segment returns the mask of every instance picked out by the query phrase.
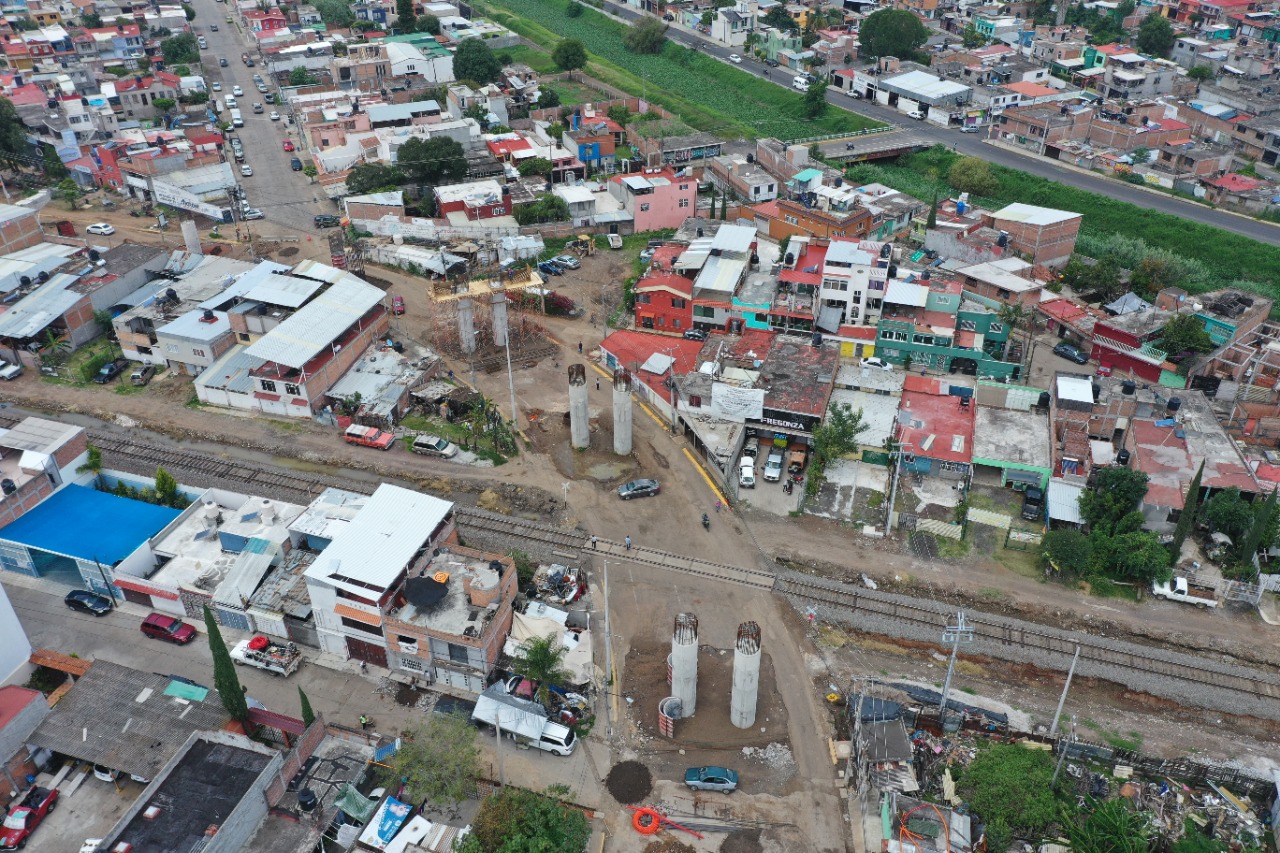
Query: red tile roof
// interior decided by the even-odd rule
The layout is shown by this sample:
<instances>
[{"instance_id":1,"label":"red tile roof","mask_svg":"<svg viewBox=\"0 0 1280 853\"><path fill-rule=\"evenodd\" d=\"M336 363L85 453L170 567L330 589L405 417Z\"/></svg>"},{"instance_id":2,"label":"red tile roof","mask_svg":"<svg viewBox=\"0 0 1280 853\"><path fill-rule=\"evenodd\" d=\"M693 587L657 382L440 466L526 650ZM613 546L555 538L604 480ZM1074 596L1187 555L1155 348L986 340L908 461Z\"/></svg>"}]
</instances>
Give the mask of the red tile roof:
<instances>
[{"instance_id":1,"label":"red tile roof","mask_svg":"<svg viewBox=\"0 0 1280 853\"><path fill-rule=\"evenodd\" d=\"M1216 178L1204 179L1203 183L1231 192L1247 192L1267 186L1266 182L1235 173L1231 173Z\"/></svg>"},{"instance_id":2,"label":"red tile roof","mask_svg":"<svg viewBox=\"0 0 1280 853\"><path fill-rule=\"evenodd\" d=\"M663 272L643 277L636 282L635 289L638 292L657 290L670 290L691 298L693 289L693 281L683 276Z\"/></svg>"},{"instance_id":3,"label":"red tile roof","mask_svg":"<svg viewBox=\"0 0 1280 853\"><path fill-rule=\"evenodd\" d=\"M0 687L0 731L6 726L24 709L34 701L45 701L43 696L39 691L15 685Z\"/></svg>"},{"instance_id":4,"label":"red tile roof","mask_svg":"<svg viewBox=\"0 0 1280 853\"><path fill-rule=\"evenodd\" d=\"M923 377L908 376L905 381L899 413L900 426L898 432L899 440L911 445L910 452L917 456L949 462L971 463L972 459L975 418L975 406L961 407L959 397L908 389L920 384L911 380L923 380L938 387L937 380L927 380Z\"/></svg>"}]
</instances>

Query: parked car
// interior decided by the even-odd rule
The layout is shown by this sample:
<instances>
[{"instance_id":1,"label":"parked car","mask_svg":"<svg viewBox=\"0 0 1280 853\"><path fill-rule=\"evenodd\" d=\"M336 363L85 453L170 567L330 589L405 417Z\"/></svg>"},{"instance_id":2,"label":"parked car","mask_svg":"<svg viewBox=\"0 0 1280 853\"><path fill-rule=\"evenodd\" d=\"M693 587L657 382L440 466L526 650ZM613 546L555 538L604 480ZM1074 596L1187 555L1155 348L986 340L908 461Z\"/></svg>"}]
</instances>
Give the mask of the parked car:
<instances>
[{"instance_id":1,"label":"parked car","mask_svg":"<svg viewBox=\"0 0 1280 853\"><path fill-rule=\"evenodd\" d=\"M1065 343L1061 343L1054 347L1053 352L1057 355L1067 359L1077 364L1083 365L1089 363L1089 356L1073 345Z\"/></svg>"},{"instance_id":2,"label":"parked car","mask_svg":"<svg viewBox=\"0 0 1280 853\"><path fill-rule=\"evenodd\" d=\"M269 116L270 121L279 121L281 117L278 111L272 111Z\"/></svg>"},{"instance_id":3,"label":"parked car","mask_svg":"<svg viewBox=\"0 0 1280 853\"><path fill-rule=\"evenodd\" d=\"M294 152L295 148L294 143L290 140L287 139L282 142L284 152Z\"/></svg>"},{"instance_id":4,"label":"parked car","mask_svg":"<svg viewBox=\"0 0 1280 853\"><path fill-rule=\"evenodd\" d=\"M551 259L552 262L564 269L576 270L580 268L580 263L578 259L571 255L560 255Z\"/></svg>"},{"instance_id":5,"label":"parked car","mask_svg":"<svg viewBox=\"0 0 1280 853\"><path fill-rule=\"evenodd\" d=\"M276 98L275 93L268 92L264 94L264 101L269 104L276 104Z\"/></svg>"},{"instance_id":6,"label":"parked car","mask_svg":"<svg viewBox=\"0 0 1280 853\"><path fill-rule=\"evenodd\" d=\"M114 234L116 229L111 225L107 223L96 223L89 226L85 229L86 233L98 235L110 235Z\"/></svg>"},{"instance_id":7,"label":"parked car","mask_svg":"<svg viewBox=\"0 0 1280 853\"><path fill-rule=\"evenodd\" d=\"M683 339L692 340L701 342L705 342L708 338L708 334L705 330L696 328L687 330L683 334Z\"/></svg>"},{"instance_id":8,"label":"parked car","mask_svg":"<svg viewBox=\"0 0 1280 853\"><path fill-rule=\"evenodd\" d=\"M331 214L321 214L315 216L313 220L315 227L320 228L337 227L341 225L341 220L339 216Z\"/></svg>"},{"instance_id":9,"label":"parked car","mask_svg":"<svg viewBox=\"0 0 1280 853\"><path fill-rule=\"evenodd\" d=\"M888 371L893 369L891 364L877 357L862 358L860 363L862 367L873 368Z\"/></svg>"},{"instance_id":10,"label":"parked car","mask_svg":"<svg viewBox=\"0 0 1280 853\"><path fill-rule=\"evenodd\" d=\"M457 455L459 448L454 444L443 438L428 433L415 436L410 448L412 452L445 458L451 458Z\"/></svg>"},{"instance_id":11,"label":"parked car","mask_svg":"<svg viewBox=\"0 0 1280 853\"><path fill-rule=\"evenodd\" d=\"M538 264L538 270L546 275L555 276L559 276L563 275L563 271L555 264L548 261L543 261Z\"/></svg>"},{"instance_id":12,"label":"parked car","mask_svg":"<svg viewBox=\"0 0 1280 853\"><path fill-rule=\"evenodd\" d=\"M655 496L660 493L660 482L653 479L638 479L624 484L618 488L618 495L623 501L638 497Z\"/></svg>"},{"instance_id":13,"label":"parked car","mask_svg":"<svg viewBox=\"0 0 1280 853\"><path fill-rule=\"evenodd\" d=\"M737 772L727 768L712 766L689 768L685 774L685 783L691 790L714 791L728 793L733 792L738 787L739 777Z\"/></svg>"},{"instance_id":14,"label":"parked car","mask_svg":"<svg viewBox=\"0 0 1280 853\"><path fill-rule=\"evenodd\" d=\"M175 617L153 612L144 619L141 625L142 634L151 638L166 640L177 644L184 645L194 640L198 634L192 626Z\"/></svg>"},{"instance_id":15,"label":"parked car","mask_svg":"<svg viewBox=\"0 0 1280 853\"><path fill-rule=\"evenodd\" d=\"M96 384L107 384L116 378L128 366L128 361L122 358L116 359L103 365L95 375L92 381Z\"/></svg>"},{"instance_id":16,"label":"parked car","mask_svg":"<svg viewBox=\"0 0 1280 853\"><path fill-rule=\"evenodd\" d=\"M764 60L766 65L771 68L775 68L779 67L779 61L772 58Z\"/></svg>"},{"instance_id":17,"label":"parked car","mask_svg":"<svg viewBox=\"0 0 1280 853\"><path fill-rule=\"evenodd\" d=\"M87 590L73 590L64 597L64 602L69 609L96 616L102 616L108 614L114 609L114 605L110 598Z\"/></svg>"},{"instance_id":18,"label":"parked car","mask_svg":"<svg viewBox=\"0 0 1280 853\"><path fill-rule=\"evenodd\" d=\"M21 364L12 364L0 359L0 380L8 381L16 378L22 374L23 368Z\"/></svg>"},{"instance_id":19,"label":"parked car","mask_svg":"<svg viewBox=\"0 0 1280 853\"><path fill-rule=\"evenodd\" d=\"M303 165L300 159L296 157L290 159L290 166L292 171L299 172L303 170Z\"/></svg>"},{"instance_id":20,"label":"parked car","mask_svg":"<svg viewBox=\"0 0 1280 853\"><path fill-rule=\"evenodd\" d=\"M1043 508L1044 498L1043 491L1039 488L1030 486L1023 492L1023 503L1021 509L1021 517L1026 520L1034 521L1042 519L1044 512Z\"/></svg>"},{"instance_id":21,"label":"parked car","mask_svg":"<svg viewBox=\"0 0 1280 853\"><path fill-rule=\"evenodd\" d=\"M263 94L265 94L269 91L268 86L264 83L259 83L257 86L258 91Z\"/></svg>"},{"instance_id":22,"label":"parked car","mask_svg":"<svg viewBox=\"0 0 1280 853\"><path fill-rule=\"evenodd\" d=\"M223 89L221 82L217 81L214 81L211 86L212 91L217 92L221 92Z\"/></svg>"},{"instance_id":23,"label":"parked car","mask_svg":"<svg viewBox=\"0 0 1280 853\"><path fill-rule=\"evenodd\" d=\"M404 296L391 296L391 313L396 315L398 317L404 313Z\"/></svg>"},{"instance_id":24,"label":"parked car","mask_svg":"<svg viewBox=\"0 0 1280 853\"><path fill-rule=\"evenodd\" d=\"M960 132L965 133L980 133L983 129L977 125L965 125L960 127Z\"/></svg>"},{"instance_id":25,"label":"parked car","mask_svg":"<svg viewBox=\"0 0 1280 853\"><path fill-rule=\"evenodd\" d=\"M19 849L25 847L31 835L47 816L56 809L60 791L56 788L33 787L25 796L9 809L0 828L0 849L6 850Z\"/></svg>"},{"instance_id":26,"label":"parked car","mask_svg":"<svg viewBox=\"0 0 1280 853\"><path fill-rule=\"evenodd\" d=\"M246 208L242 210L241 218L244 220L256 220L265 218L265 214L261 210L254 208Z\"/></svg>"},{"instance_id":27,"label":"parked car","mask_svg":"<svg viewBox=\"0 0 1280 853\"><path fill-rule=\"evenodd\" d=\"M220 67L228 67L228 62L225 57L219 57L218 63Z\"/></svg>"},{"instance_id":28,"label":"parked car","mask_svg":"<svg viewBox=\"0 0 1280 853\"><path fill-rule=\"evenodd\" d=\"M248 177L253 175L253 171L252 167L247 164L245 164L240 167L240 172L243 177Z\"/></svg>"},{"instance_id":29,"label":"parked car","mask_svg":"<svg viewBox=\"0 0 1280 853\"><path fill-rule=\"evenodd\" d=\"M148 384L154 376L156 369L155 365L147 364L142 364L135 368L130 377L131 384L135 386L144 386Z\"/></svg>"},{"instance_id":30,"label":"parked car","mask_svg":"<svg viewBox=\"0 0 1280 853\"><path fill-rule=\"evenodd\" d=\"M238 98L244 96L244 91L242 87L238 84L234 84L232 90L233 95Z\"/></svg>"},{"instance_id":31,"label":"parked car","mask_svg":"<svg viewBox=\"0 0 1280 853\"><path fill-rule=\"evenodd\" d=\"M759 449L759 439L753 436L746 440L743 447L743 453L744 457L751 457L753 460L757 457Z\"/></svg>"},{"instance_id":32,"label":"parked car","mask_svg":"<svg viewBox=\"0 0 1280 853\"><path fill-rule=\"evenodd\" d=\"M220 27L216 24L212 24L209 29L213 32L218 32Z\"/></svg>"},{"instance_id":33,"label":"parked car","mask_svg":"<svg viewBox=\"0 0 1280 853\"><path fill-rule=\"evenodd\" d=\"M741 56L735 53L728 56L729 61L735 64L741 64L743 60Z\"/></svg>"},{"instance_id":34,"label":"parked car","mask_svg":"<svg viewBox=\"0 0 1280 853\"><path fill-rule=\"evenodd\" d=\"M357 445L370 447L385 451L391 450L395 443L395 434L381 430L375 427L356 424L351 424L343 433L344 440L348 443Z\"/></svg>"},{"instance_id":35,"label":"parked car","mask_svg":"<svg viewBox=\"0 0 1280 853\"><path fill-rule=\"evenodd\" d=\"M119 777L119 771L110 768L99 764L93 764L93 773L96 778L102 781L113 782Z\"/></svg>"},{"instance_id":36,"label":"parked car","mask_svg":"<svg viewBox=\"0 0 1280 853\"><path fill-rule=\"evenodd\" d=\"M907 117L916 120L925 120L926 116L922 111L917 110L913 110L906 113Z\"/></svg>"},{"instance_id":37,"label":"parked car","mask_svg":"<svg viewBox=\"0 0 1280 853\"><path fill-rule=\"evenodd\" d=\"M647 265L650 263L655 253L655 247L648 247L642 251L639 256L642 264Z\"/></svg>"},{"instance_id":38,"label":"parked car","mask_svg":"<svg viewBox=\"0 0 1280 853\"><path fill-rule=\"evenodd\" d=\"M741 459L739 465L740 474L739 477L739 486L743 488L754 488L756 484L755 471L755 461L753 456L744 455Z\"/></svg>"},{"instance_id":39,"label":"parked car","mask_svg":"<svg viewBox=\"0 0 1280 853\"><path fill-rule=\"evenodd\" d=\"M775 482L781 479L783 463L783 456L781 450L772 450L766 460L763 475L763 479L768 482Z\"/></svg>"}]
</instances>

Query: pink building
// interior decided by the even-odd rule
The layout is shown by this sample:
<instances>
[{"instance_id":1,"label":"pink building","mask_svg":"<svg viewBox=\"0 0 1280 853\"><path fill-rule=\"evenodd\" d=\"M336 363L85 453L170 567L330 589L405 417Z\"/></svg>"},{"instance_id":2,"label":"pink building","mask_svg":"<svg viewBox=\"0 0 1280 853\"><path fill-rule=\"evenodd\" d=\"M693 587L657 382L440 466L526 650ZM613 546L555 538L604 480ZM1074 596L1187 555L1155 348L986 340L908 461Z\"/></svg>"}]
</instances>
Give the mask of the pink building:
<instances>
[{"instance_id":1,"label":"pink building","mask_svg":"<svg viewBox=\"0 0 1280 853\"><path fill-rule=\"evenodd\" d=\"M698 183L692 176L680 175L669 167L613 176L610 180L608 190L633 217L634 231L639 232L677 228L689 217L695 214Z\"/></svg>"}]
</instances>

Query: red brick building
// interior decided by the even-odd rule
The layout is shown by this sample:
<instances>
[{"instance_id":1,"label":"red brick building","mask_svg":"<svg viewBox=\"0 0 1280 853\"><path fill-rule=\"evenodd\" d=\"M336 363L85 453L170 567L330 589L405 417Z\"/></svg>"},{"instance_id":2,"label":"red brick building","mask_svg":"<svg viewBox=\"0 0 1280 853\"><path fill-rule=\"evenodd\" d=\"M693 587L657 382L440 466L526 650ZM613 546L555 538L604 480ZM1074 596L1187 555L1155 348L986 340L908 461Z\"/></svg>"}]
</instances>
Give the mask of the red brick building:
<instances>
[{"instance_id":1,"label":"red brick building","mask_svg":"<svg viewBox=\"0 0 1280 853\"><path fill-rule=\"evenodd\" d=\"M845 237L853 239L862 239L867 237L872 229L874 216L862 205L846 211L823 210L816 208L807 208L798 202L784 198L753 207L757 227L761 233L775 240L780 240L794 236L809 236L819 239L829 239L833 237Z\"/></svg>"},{"instance_id":2,"label":"red brick building","mask_svg":"<svg viewBox=\"0 0 1280 853\"><path fill-rule=\"evenodd\" d=\"M679 334L693 327L693 280L671 271L674 261L683 250L683 246L663 246L655 252L650 268L635 286L635 328Z\"/></svg>"},{"instance_id":3,"label":"red brick building","mask_svg":"<svg viewBox=\"0 0 1280 853\"><path fill-rule=\"evenodd\" d=\"M991 227L1007 234L1010 248L1023 256L1033 264L1054 267L1063 266L1068 262L1073 252L1083 218L1081 214L1018 203L1013 203L992 214Z\"/></svg>"}]
</instances>

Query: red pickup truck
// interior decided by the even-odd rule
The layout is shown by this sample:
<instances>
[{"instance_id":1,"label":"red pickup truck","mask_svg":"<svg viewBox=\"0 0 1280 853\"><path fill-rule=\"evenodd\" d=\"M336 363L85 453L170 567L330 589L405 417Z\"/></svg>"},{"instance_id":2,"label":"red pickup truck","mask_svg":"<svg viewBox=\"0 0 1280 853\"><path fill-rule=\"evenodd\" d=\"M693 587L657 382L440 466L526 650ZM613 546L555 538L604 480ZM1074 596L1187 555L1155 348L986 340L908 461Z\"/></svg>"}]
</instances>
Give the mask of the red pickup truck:
<instances>
[{"instance_id":1,"label":"red pickup truck","mask_svg":"<svg viewBox=\"0 0 1280 853\"><path fill-rule=\"evenodd\" d=\"M59 790L55 788L44 788L34 787L13 806L5 817L0 832L0 849L6 850L21 849L25 846L30 836L46 817L55 809L59 795Z\"/></svg>"},{"instance_id":2,"label":"red pickup truck","mask_svg":"<svg viewBox=\"0 0 1280 853\"><path fill-rule=\"evenodd\" d=\"M372 427L357 425L353 424L347 428L344 434L344 439L349 443L370 447L382 450L389 450L395 441L395 436L391 433Z\"/></svg>"}]
</instances>

